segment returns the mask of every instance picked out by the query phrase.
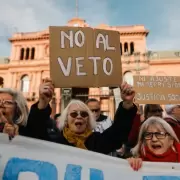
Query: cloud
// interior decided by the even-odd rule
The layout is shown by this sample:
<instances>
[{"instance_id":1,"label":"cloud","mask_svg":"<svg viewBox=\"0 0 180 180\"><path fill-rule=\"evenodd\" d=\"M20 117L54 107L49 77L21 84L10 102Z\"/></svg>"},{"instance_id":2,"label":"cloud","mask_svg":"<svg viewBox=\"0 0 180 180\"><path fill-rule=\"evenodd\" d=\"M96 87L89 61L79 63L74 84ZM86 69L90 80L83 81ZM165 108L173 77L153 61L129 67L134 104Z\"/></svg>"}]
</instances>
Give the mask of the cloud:
<instances>
[{"instance_id":1,"label":"cloud","mask_svg":"<svg viewBox=\"0 0 180 180\"><path fill-rule=\"evenodd\" d=\"M113 24L118 26L124 23L131 25L138 24L144 24L150 31L147 42L148 49L155 50L161 50L180 49L180 38L179 34L180 30L180 13L179 9L180 5L180 0L172 0L172 3L168 0L158 0L145 1L137 0L137 3L132 0L128 0L132 3L113 0L110 1L106 0L79 0L79 16L86 20L90 26L95 26L102 23L109 24L109 25ZM69 20L75 16L75 0L5 0L1 0L0 10L1 14L0 19L0 56L10 56L10 44L7 39L12 36L13 33L18 32L33 32L47 29L49 25L65 25ZM138 11L133 8L139 7L143 2L144 4Z\"/></svg>"},{"instance_id":2,"label":"cloud","mask_svg":"<svg viewBox=\"0 0 180 180\"><path fill-rule=\"evenodd\" d=\"M25 0L1 0L0 10L1 14L0 19L0 56L5 55L10 55L10 45L7 40L13 33L18 32L32 32L47 29L49 25L65 25L67 22L69 20L75 16L75 0L33 0L29 1ZM86 1L82 0L79 6L79 16L85 18L90 25L95 25L101 23L99 22L105 23L103 22L109 23L108 11L108 7L105 0L101 0L95 1L97 0ZM91 5L96 4L95 7ZM101 12L98 10L101 9Z\"/></svg>"},{"instance_id":3,"label":"cloud","mask_svg":"<svg viewBox=\"0 0 180 180\"><path fill-rule=\"evenodd\" d=\"M180 50L180 38L179 34L180 30L180 19L179 21L180 13L180 8L179 10L180 5L180 1L172 1L171 3L163 4L161 4L161 9L162 7L163 11L159 17L157 13L157 15L158 25L157 23L158 28L159 28L157 32L156 31L154 32L150 32L150 34L152 33L152 37L151 34L148 40L148 48L154 50ZM172 2L177 2L175 3Z\"/></svg>"}]
</instances>

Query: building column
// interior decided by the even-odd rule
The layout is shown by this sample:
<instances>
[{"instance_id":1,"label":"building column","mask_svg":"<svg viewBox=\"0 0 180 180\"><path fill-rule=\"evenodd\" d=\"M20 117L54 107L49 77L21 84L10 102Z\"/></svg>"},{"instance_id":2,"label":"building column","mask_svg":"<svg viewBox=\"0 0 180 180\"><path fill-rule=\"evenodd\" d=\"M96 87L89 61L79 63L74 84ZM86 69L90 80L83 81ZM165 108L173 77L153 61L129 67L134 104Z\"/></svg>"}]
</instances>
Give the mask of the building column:
<instances>
[{"instance_id":1,"label":"building column","mask_svg":"<svg viewBox=\"0 0 180 180\"><path fill-rule=\"evenodd\" d=\"M124 43L122 43L122 54L124 54Z\"/></svg>"},{"instance_id":2,"label":"building column","mask_svg":"<svg viewBox=\"0 0 180 180\"><path fill-rule=\"evenodd\" d=\"M13 73L13 79L12 84L12 88L16 88L16 83L17 75L14 71Z\"/></svg>"},{"instance_id":3,"label":"building column","mask_svg":"<svg viewBox=\"0 0 180 180\"><path fill-rule=\"evenodd\" d=\"M41 83L41 72L39 71L37 72L36 73L35 86L34 85L35 89L35 92L38 97L39 97L39 87Z\"/></svg>"},{"instance_id":4,"label":"building column","mask_svg":"<svg viewBox=\"0 0 180 180\"><path fill-rule=\"evenodd\" d=\"M30 91L29 89L30 95L34 95L32 94L35 93L35 98L37 95L35 90L36 76L36 72L31 72L31 76L30 87Z\"/></svg>"},{"instance_id":5,"label":"building column","mask_svg":"<svg viewBox=\"0 0 180 180\"><path fill-rule=\"evenodd\" d=\"M15 48L15 52L13 58L15 60L19 60L20 58L20 46L16 46Z\"/></svg>"}]
</instances>

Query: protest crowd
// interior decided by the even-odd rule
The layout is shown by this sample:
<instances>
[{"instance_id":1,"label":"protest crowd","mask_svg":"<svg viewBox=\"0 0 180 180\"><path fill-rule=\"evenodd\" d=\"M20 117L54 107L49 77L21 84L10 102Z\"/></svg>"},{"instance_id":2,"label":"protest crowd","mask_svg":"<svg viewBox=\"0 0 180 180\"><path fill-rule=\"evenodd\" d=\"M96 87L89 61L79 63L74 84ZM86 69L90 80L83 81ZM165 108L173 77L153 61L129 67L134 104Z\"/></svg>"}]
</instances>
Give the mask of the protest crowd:
<instances>
[{"instance_id":1,"label":"protest crowd","mask_svg":"<svg viewBox=\"0 0 180 180\"><path fill-rule=\"evenodd\" d=\"M65 109L53 118L51 116L51 109L50 105L54 92L54 86L50 78L46 78L39 87L39 98L37 102L31 106L30 111L28 109L27 103L21 92L10 88L0 88L0 133L7 133L11 142L18 135L19 135L75 147L119 158L127 159L131 167L136 171L143 165L143 161L156 162L180 162L180 146L179 142L180 136L180 105L165 105L163 109L160 104L146 104L143 113L144 117L142 121L139 106L135 101L136 92L133 87L125 82L120 86L122 102L120 102L115 114L114 119L111 119L101 113L99 101L95 99L88 99L85 103L77 99L72 99Z\"/></svg>"}]
</instances>

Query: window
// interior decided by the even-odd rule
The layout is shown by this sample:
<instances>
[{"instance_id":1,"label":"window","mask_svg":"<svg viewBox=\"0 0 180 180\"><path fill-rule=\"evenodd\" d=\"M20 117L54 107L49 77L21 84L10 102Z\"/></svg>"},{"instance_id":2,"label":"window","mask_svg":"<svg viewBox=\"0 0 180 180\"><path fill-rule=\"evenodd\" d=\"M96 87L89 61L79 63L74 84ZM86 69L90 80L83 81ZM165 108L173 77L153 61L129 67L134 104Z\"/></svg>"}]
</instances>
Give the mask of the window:
<instances>
[{"instance_id":1,"label":"window","mask_svg":"<svg viewBox=\"0 0 180 180\"><path fill-rule=\"evenodd\" d=\"M130 44L130 54L132 55L134 52L134 43L132 41Z\"/></svg>"},{"instance_id":2,"label":"window","mask_svg":"<svg viewBox=\"0 0 180 180\"><path fill-rule=\"evenodd\" d=\"M129 71L125 73L124 72L123 81L125 81L129 84L133 86L134 82L133 81L133 73Z\"/></svg>"},{"instance_id":3,"label":"window","mask_svg":"<svg viewBox=\"0 0 180 180\"><path fill-rule=\"evenodd\" d=\"M20 53L20 60L23 60L24 58L24 48L21 48Z\"/></svg>"},{"instance_id":4,"label":"window","mask_svg":"<svg viewBox=\"0 0 180 180\"><path fill-rule=\"evenodd\" d=\"M31 59L33 60L35 56L35 50L34 46L31 50Z\"/></svg>"},{"instance_id":5,"label":"window","mask_svg":"<svg viewBox=\"0 0 180 180\"><path fill-rule=\"evenodd\" d=\"M122 56L122 43L120 43L120 53Z\"/></svg>"},{"instance_id":6,"label":"window","mask_svg":"<svg viewBox=\"0 0 180 180\"><path fill-rule=\"evenodd\" d=\"M124 45L124 52L128 52L128 44L127 41Z\"/></svg>"},{"instance_id":7,"label":"window","mask_svg":"<svg viewBox=\"0 0 180 180\"><path fill-rule=\"evenodd\" d=\"M4 82L4 80L1 76L0 78L0 88L3 88Z\"/></svg>"},{"instance_id":8,"label":"window","mask_svg":"<svg viewBox=\"0 0 180 180\"><path fill-rule=\"evenodd\" d=\"M25 59L28 60L29 59L29 55L30 49L28 47L26 50L26 55Z\"/></svg>"},{"instance_id":9,"label":"window","mask_svg":"<svg viewBox=\"0 0 180 180\"><path fill-rule=\"evenodd\" d=\"M28 92L29 92L29 88L30 84L29 77L26 75L22 77L21 80L21 91L25 93Z\"/></svg>"}]
</instances>

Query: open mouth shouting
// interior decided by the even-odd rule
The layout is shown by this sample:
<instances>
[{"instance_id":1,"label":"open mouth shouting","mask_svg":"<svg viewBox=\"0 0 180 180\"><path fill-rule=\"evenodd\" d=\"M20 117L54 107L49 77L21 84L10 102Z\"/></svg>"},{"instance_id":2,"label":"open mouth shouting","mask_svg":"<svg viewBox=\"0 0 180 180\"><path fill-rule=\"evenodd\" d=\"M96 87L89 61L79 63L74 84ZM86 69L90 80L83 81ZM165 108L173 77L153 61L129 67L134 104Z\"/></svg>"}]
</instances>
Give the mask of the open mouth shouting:
<instances>
[{"instance_id":1,"label":"open mouth shouting","mask_svg":"<svg viewBox=\"0 0 180 180\"><path fill-rule=\"evenodd\" d=\"M83 122L81 121L77 121L76 120L75 125L77 128L81 128L81 127L83 124Z\"/></svg>"},{"instance_id":2,"label":"open mouth shouting","mask_svg":"<svg viewBox=\"0 0 180 180\"><path fill-rule=\"evenodd\" d=\"M158 150L162 148L162 146L160 145L153 144L155 145L151 145L151 146L154 150Z\"/></svg>"}]
</instances>

